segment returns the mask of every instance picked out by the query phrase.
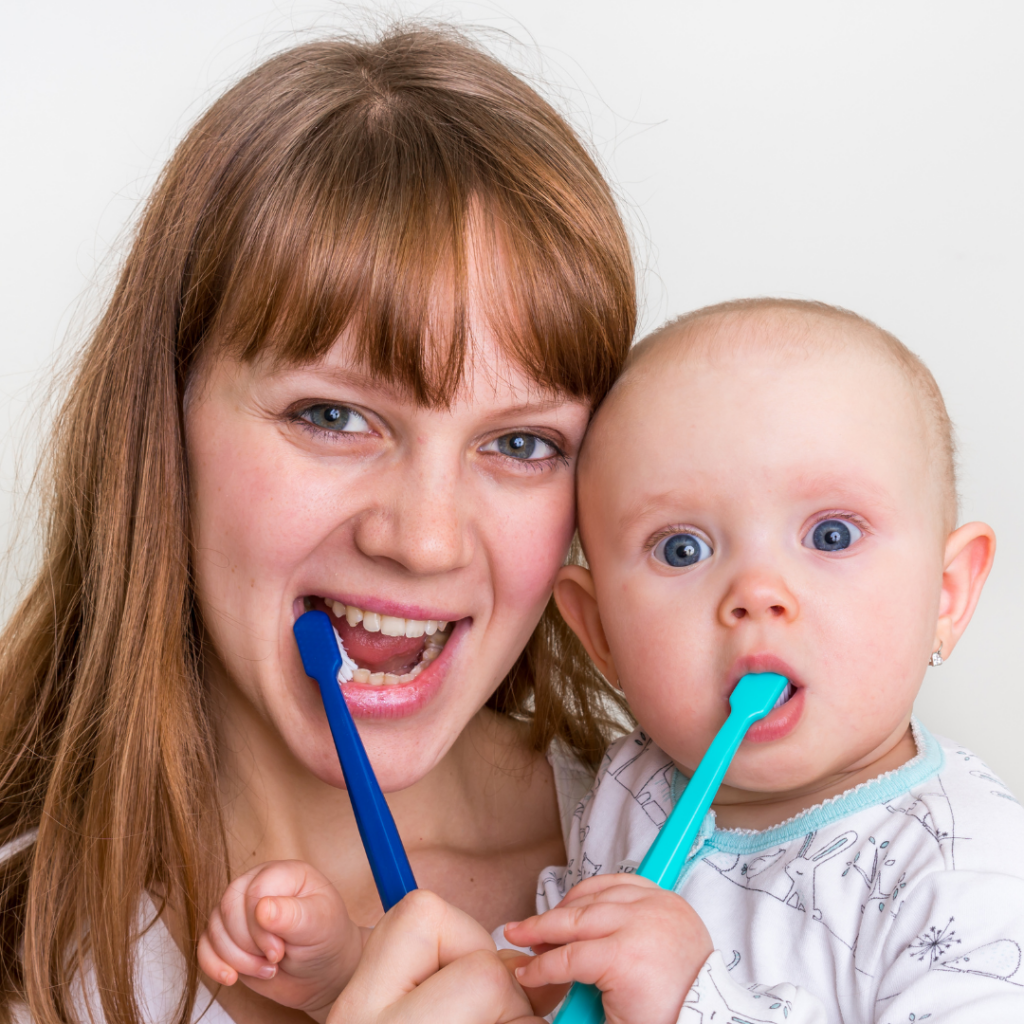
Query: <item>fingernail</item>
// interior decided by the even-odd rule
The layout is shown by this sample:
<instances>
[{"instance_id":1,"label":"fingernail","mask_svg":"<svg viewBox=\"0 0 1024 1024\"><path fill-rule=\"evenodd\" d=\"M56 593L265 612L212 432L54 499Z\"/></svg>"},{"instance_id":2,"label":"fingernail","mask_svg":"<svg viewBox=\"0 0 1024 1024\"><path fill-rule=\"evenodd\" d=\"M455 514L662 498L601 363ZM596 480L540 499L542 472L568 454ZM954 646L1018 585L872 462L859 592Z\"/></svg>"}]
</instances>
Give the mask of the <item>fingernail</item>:
<instances>
[{"instance_id":1,"label":"fingernail","mask_svg":"<svg viewBox=\"0 0 1024 1024\"><path fill-rule=\"evenodd\" d=\"M514 973L517 980L521 980L524 973L525 973L526 967L520 967L515 969Z\"/></svg>"},{"instance_id":2,"label":"fingernail","mask_svg":"<svg viewBox=\"0 0 1024 1024\"><path fill-rule=\"evenodd\" d=\"M506 923L505 928L506 929L517 927L522 922L518 921L511 921Z\"/></svg>"},{"instance_id":3,"label":"fingernail","mask_svg":"<svg viewBox=\"0 0 1024 1024\"><path fill-rule=\"evenodd\" d=\"M277 968L274 966L267 966L259 968L257 976L260 978L267 980L274 978L277 972Z\"/></svg>"},{"instance_id":4,"label":"fingernail","mask_svg":"<svg viewBox=\"0 0 1024 1024\"><path fill-rule=\"evenodd\" d=\"M224 984L229 986L233 983L232 980L230 971L225 970L220 973L220 981Z\"/></svg>"}]
</instances>

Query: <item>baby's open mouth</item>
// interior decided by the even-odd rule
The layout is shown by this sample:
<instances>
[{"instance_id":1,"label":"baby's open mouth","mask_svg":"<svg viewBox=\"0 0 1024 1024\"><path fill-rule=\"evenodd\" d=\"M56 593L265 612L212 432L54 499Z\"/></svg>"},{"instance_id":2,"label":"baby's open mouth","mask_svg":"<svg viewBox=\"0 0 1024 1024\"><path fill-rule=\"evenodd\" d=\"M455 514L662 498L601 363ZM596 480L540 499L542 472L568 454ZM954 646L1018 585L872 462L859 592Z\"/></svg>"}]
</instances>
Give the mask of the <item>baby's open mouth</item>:
<instances>
[{"instance_id":1,"label":"baby's open mouth","mask_svg":"<svg viewBox=\"0 0 1024 1024\"><path fill-rule=\"evenodd\" d=\"M786 685L779 697L773 706L773 710L777 709L787 702L795 693L796 691L793 685L787 681Z\"/></svg>"},{"instance_id":2,"label":"baby's open mouth","mask_svg":"<svg viewBox=\"0 0 1024 1024\"><path fill-rule=\"evenodd\" d=\"M325 611L330 617L341 646L347 657L353 683L374 686L392 686L411 682L440 655L451 634L449 621L417 620L383 615L327 598L311 596L304 598L305 608ZM338 682L344 682L348 674L343 668Z\"/></svg>"}]
</instances>

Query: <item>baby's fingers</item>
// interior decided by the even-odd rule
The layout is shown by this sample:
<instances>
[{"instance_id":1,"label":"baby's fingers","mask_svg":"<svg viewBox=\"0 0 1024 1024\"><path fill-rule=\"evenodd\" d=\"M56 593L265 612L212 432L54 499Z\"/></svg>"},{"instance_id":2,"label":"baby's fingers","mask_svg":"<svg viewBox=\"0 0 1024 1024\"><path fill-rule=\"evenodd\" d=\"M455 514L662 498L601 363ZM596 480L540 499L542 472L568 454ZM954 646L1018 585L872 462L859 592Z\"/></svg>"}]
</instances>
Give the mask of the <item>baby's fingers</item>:
<instances>
[{"instance_id":1,"label":"baby's fingers","mask_svg":"<svg viewBox=\"0 0 1024 1024\"><path fill-rule=\"evenodd\" d=\"M200 940L198 952L200 966L211 979L227 985L233 985L239 975L269 980L277 974L277 968L264 957L255 955L238 946L226 929L220 910L214 910L208 922L206 930Z\"/></svg>"},{"instance_id":2,"label":"baby's fingers","mask_svg":"<svg viewBox=\"0 0 1024 1024\"><path fill-rule=\"evenodd\" d=\"M525 988L538 988L549 985L559 985L574 981L597 985L600 989L621 955L620 944L611 939L604 938L597 940L572 942L530 959L528 963L515 969L516 980Z\"/></svg>"},{"instance_id":3,"label":"baby's fingers","mask_svg":"<svg viewBox=\"0 0 1024 1024\"><path fill-rule=\"evenodd\" d=\"M583 902L573 906L561 904L547 913L505 926L506 937L517 946L529 946L535 948L546 944L560 946L572 941L601 938L620 928L627 926L633 921L634 915L631 907L628 903Z\"/></svg>"},{"instance_id":4,"label":"baby's fingers","mask_svg":"<svg viewBox=\"0 0 1024 1024\"><path fill-rule=\"evenodd\" d=\"M328 901L314 897L264 896L256 904L253 915L256 927L253 931L253 936L268 958L275 962L285 953L282 945L279 957L270 951L282 940L286 943L297 946L308 946L322 941L324 936L330 934L338 922L330 912Z\"/></svg>"},{"instance_id":5,"label":"baby's fingers","mask_svg":"<svg viewBox=\"0 0 1024 1024\"><path fill-rule=\"evenodd\" d=\"M215 981L228 986L234 985L238 978L238 974L236 970L216 953L205 931L201 936L198 943L197 954L199 966L206 976Z\"/></svg>"}]
</instances>

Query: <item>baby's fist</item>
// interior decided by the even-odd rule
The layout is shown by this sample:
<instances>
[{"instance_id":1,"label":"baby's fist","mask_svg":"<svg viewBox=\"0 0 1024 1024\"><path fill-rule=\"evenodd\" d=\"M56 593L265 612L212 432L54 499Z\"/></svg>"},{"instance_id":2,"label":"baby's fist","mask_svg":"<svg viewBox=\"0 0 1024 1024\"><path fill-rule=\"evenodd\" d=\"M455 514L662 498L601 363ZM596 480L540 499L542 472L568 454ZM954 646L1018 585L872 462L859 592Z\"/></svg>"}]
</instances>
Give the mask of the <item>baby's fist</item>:
<instances>
[{"instance_id":1,"label":"baby's fist","mask_svg":"<svg viewBox=\"0 0 1024 1024\"><path fill-rule=\"evenodd\" d=\"M590 877L573 888L558 906L544 914L505 927L506 938L518 946L544 947L544 951L516 970L516 977L527 990L574 981L596 985L601 991L607 1024L675 1024L688 991L713 948L707 928L689 904L677 895L635 875L606 875Z\"/></svg>"},{"instance_id":2,"label":"baby's fist","mask_svg":"<svg viewBox=\"0 0 1024 1024\"><path fill-rule=\"evenodd\" d=\"M349 919L343 901L331 883L313 867L300 861L280 861L261 865L234 880L211 915L198 947L199 965L212 980L230 986L240 979L251 989L283 1005L299 1009L321 1020L350 978L360 958L363 939L361 930Z\"/></svg>"}]
</instances>

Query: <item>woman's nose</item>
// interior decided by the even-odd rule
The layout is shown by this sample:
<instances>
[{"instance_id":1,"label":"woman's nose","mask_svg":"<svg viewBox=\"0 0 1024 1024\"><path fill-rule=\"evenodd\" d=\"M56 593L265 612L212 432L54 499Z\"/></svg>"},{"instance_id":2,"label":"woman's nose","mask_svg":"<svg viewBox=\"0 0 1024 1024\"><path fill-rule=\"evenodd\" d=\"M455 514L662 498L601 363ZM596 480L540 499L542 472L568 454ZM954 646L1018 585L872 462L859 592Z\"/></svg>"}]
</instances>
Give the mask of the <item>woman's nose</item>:
<instances>
[{"instance_id":1,"label":"woman's nose","mask_svg":"<svg viewBox=\"0 0 1024 1024\"><path fill-rule=\"evenodd\" d=\"M719 606L718 615L723 625L734 626L743 620L762 621L792 621L799 613L799 606L796 596L787 585L781 574L767 568L753 568L737 574Z\"/></svg>"},{"instance_id":2,"label":"woman's nose","mask_svg":"<svg viewBox=\"0 0 1024 1024\"><path fill-rule=\"evenodd\" d=\"M473 546L471 516L464 496L460 495L460 475L457 468L423 463L398 465L377 481L379 497L372 510L360 518L356 531L355 542L360 551L371 558L389 560L415 575L436 575L463 567L471 561Z\"/></svg>"}]
</instances>

